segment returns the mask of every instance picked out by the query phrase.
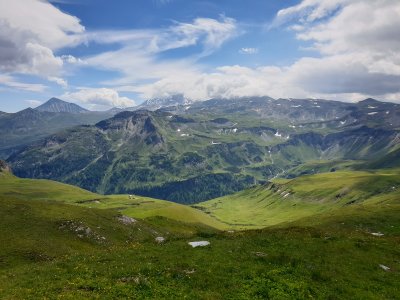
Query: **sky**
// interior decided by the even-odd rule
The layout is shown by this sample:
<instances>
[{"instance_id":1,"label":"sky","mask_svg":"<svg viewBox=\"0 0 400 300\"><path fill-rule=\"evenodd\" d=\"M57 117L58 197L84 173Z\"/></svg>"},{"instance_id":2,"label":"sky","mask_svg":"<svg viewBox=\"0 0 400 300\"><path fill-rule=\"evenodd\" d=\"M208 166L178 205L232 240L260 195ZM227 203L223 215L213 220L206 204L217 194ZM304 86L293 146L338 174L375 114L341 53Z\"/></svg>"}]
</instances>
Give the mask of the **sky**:
<instances>
[{"instance_id":1,"label":"sky","mask_svg":"<svg viewBox=\"0 0 400 300\"><path fill-rule=\"evenodd\" d=\"M160 0L0 0L0 111L15 112L28 107L35 107L53 97L76 103L88 109L103 110L113 107L133 107L147 99L168 97L179 94L191 100L205 100L213 98L233 98L251 96L269 96L275 98L319 98L353 102L372 97L376 99L400 103L400 0Z\"/></svg>"}]
</instances>

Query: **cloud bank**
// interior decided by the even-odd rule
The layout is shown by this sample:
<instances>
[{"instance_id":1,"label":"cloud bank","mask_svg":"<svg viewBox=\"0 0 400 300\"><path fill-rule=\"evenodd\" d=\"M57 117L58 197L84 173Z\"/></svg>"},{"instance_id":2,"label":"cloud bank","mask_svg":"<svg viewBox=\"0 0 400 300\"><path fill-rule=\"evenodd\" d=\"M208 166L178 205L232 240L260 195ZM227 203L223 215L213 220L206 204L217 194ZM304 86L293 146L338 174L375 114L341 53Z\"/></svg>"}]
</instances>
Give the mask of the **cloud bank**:
<instances>
[{"instance_id":1,"label":"cloud bank","mask_svg":"<svg viewBox=\"0 0 400 300\"><path fill-rule=\"evenodd\" d=\"M153 97L167 94L180 93L195 99L205 99L215 97L230 97L268 95L275 97L322 97L357 100L367 96L383 97L389 100L400 100L400 40L397 35L400 24L400 2L396 0L372 0L368 1L352 0L304 0L298 5L279 11L274 22L274 26L284 26L296 32L297 39L310 43L312 50L319 52L319 57L303 57L291 65L284 67L265 66L254 68L235 66L222 66L209 73L193 72L182 78L174 74L163 78L154 83L140 86L137 91L143 93L144 97ZM241 53L253 53L252 48L242 48Z\"/></svg>"},{"instance_id":2,"label":"cloud bank","mask_svg":"<svg viewBox=\"0 0 400 300\"><path fill-rule=\"evenodd\" d=\"M135 105L135 101L127 97L120 96L118 92L112 89L104 88L83 88L78 91L74 92L67 92L62 95L61 98L70 101L88 105L92 108L117 107L127 107Z\"/></svg>"},{"instance_id":3,"label":"cloud bank","mask_svg":"<svg viewBox=\"0 0 400 300\"><path fill-rule=\"evenodd\" d=\"M269 27L292 31L298 41L308 45L303 57L288 66L267 65L251 67L233 64L214 67L207 65L204 58L218 51L224 44L242 34L246 34L236 20L222 15L217 19L197 18L185 23L172 21L169 27L155 29L86 31L79 19L61 11L48 2L36 0L20 0L10 1L0 0L0 70L3 74L0 78L0 84L17 89L40 92L47 88L42 84L19 83L14 75L29 74L43 77L65 89L64 98L90 105L113 106L132 106L134 102L130 98L119 96L123 92L135 92L143 98L166 97L178 94L196 100L222 97L227 98L246 96L299 97L318 97L352 101L371 96L400 102L400 40L398 36L400 25L400 2L396 0L303 0L299 4L280 10ZM98 83L96 87L73 89L62 76L67 66L116 72L118 75ZM56 55L58 50L83 44L112 45L111 50L78 58L71 55ZM239 53L249 55L262 52L257 48L241 47ZM179 56L167 56L170 51L186 50Z\"/></svg>"}]
</instances>

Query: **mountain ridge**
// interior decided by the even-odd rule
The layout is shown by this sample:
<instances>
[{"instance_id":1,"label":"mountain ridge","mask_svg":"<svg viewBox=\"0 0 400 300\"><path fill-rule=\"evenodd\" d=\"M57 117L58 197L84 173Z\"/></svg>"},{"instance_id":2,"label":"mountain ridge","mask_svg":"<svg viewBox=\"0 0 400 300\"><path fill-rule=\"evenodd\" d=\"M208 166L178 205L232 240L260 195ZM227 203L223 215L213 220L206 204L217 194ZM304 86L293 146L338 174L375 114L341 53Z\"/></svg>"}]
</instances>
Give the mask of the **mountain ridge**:
<instances>
[{"instance_id":1,"label":"mountain ridge","mask_svg":"<svg viewBox=\"0 0 400 300\"><path fill-rule=\"evenodd\" d=\"M289 178L298 174L326 171L332 168L346 168L356 163L363 164L366 160L382 158L400 145L397 123L393 121L399 111L395 104L380 103L375 105L376 114L370 114L372 109L365 105L349 104L318 100L273 100L267 97L230 101L217 100L185 106L171 107L154 111L142 110L120 112L114 116L90 126L81 126L55 134L36 144L32 144L10 156L8 160L18 176L55 179L101 193L133 193L185 203L194 203L233 192L278 176ZM350 164L341 162L351 160Z\"/></svg>"}]
</instances>

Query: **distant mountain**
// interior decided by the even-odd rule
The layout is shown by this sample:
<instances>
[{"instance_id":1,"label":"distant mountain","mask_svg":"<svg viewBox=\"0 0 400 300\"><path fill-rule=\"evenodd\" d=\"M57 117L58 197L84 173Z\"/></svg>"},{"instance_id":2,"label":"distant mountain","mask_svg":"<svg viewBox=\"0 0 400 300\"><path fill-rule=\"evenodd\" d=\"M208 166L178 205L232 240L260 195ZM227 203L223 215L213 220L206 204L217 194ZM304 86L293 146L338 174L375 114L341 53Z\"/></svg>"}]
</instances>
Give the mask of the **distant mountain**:
<instances>
[{"instance_id":1,"label":"distant mountain","mask_svg":"<svg viewBox=\"0 0 400 300\"><path fill-rule=\"evenodd\" d=\"M10 113L0 114L0 158L4 159L14 152L28 144L44 137L55 133L61 130L78 125L87 124L94 124L106 118L113 116L114 112L94 112L86 111L85 113L53 112L41 111L36 109L28 108L16 113Z\"/></svg>"},{"instance_id":2,"label":"distant mountain","mask_svg":"<svg viewBox=\"0 0 400 300\"><path fill-rule=\"evenodd\" d=\"M83 108L76 104L67 102L59 99L57 98L52 98L48 100L48 101L41 105L35 108L35 110L43 112L52 112L56 113L60 112L69 113L83 113L88 112L88 110Z\"/></svg>"},{"instance_id":3,"label":"distant mountain","mask_svg":"<svg viewBox=\"0 0 400 300\"><path fill-rule=\"evenodd\" d=\"M169 97L163 98L155 98L147 100L138 106L133 109L139 109L156 110L165 107L184 105L187 105L193 103L193 101L184 97L183 95L174 95Z\"/></svg>"},{"instance_id":4,"label":"distant mountain","mask_svg":"<svg viewBox=\"0 0 400 300\"><path fill-rule=\"evenodd\" d=\"M302 174L309 174L349 167L353 165L386 158L388 162L399 154L388 155L400 147L399 113L400 106L393 103L347 103L323 100L293 99L273 99L264 96L229 100L217 99L185 105L167 107L153 112L144 110L122 112L93 126L81 126L57 133L17 151L7 159L17 175L22 177L49 178L77 185L90 190L102 193L131 193L187 203L193 203L230 193L278 176L289 178Z\"/></svg>"}]
</instances>

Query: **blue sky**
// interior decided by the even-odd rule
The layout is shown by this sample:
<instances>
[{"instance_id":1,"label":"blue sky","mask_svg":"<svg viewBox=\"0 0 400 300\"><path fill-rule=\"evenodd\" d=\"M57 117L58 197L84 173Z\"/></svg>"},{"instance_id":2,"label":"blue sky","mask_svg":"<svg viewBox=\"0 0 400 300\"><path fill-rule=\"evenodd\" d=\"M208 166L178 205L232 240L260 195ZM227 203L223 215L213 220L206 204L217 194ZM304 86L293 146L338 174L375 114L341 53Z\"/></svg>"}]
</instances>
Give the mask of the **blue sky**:
<instances>
[{"instance_id":1,"label":"blue sky","mask_svg":"<svg viewBox=\"0 0 400 300\"><path fill-rule=\"evenodd\" d=\"M297 0L277 1L255 0L221 0L217 1L195 0L58 0L50 1L28 0L0 0L0 111L14 112L30 106L34 107L54 96L91 109L101 110L116 106L120 107L133 106L146 99L181 94L193 100L202 100L219 97L224 98L267 95L272 97L319 98L354 101L369 97L396 102L400 100L400 44L397 31L400 26L400 3L396 0Z\"/></svg>"}]
</instances>

